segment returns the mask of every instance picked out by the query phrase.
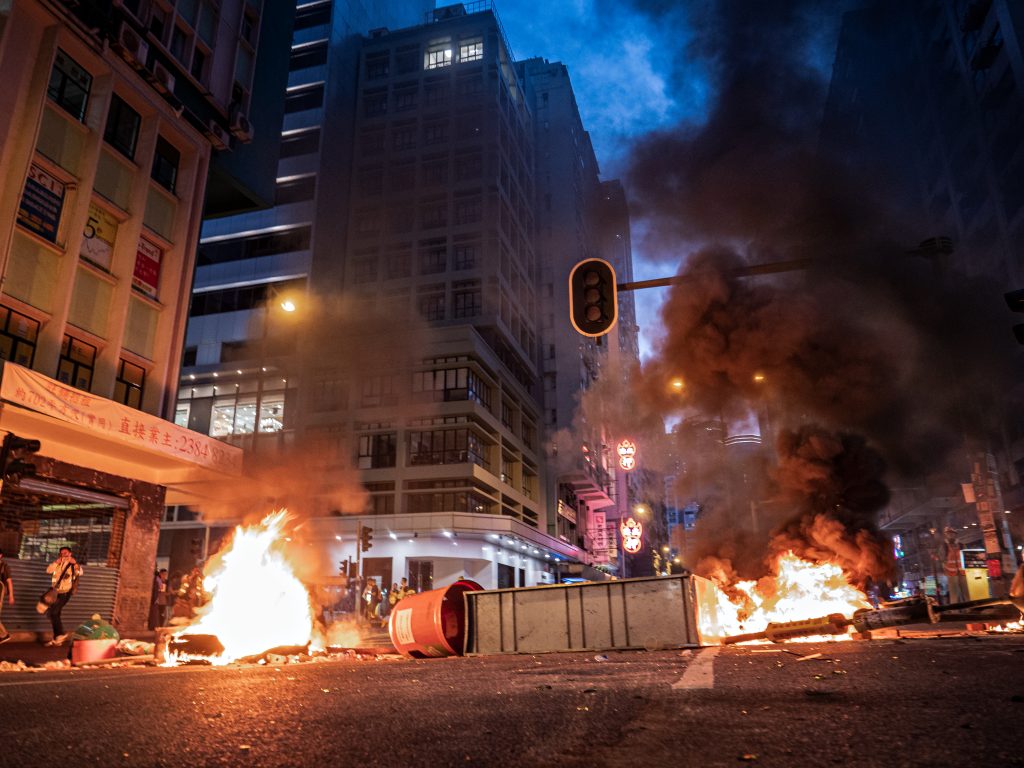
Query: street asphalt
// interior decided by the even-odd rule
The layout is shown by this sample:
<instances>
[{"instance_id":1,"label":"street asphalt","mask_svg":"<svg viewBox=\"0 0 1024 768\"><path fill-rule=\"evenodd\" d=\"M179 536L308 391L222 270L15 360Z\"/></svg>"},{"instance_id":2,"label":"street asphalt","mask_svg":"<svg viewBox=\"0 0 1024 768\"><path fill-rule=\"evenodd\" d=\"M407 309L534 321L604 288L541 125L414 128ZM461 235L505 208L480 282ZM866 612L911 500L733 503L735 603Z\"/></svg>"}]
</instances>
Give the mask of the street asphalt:
<instances>
[{"instance_id":1,"label":"street asphalt","mask_svg":"<svg viewBox=\"0 0 1024 768\"><path fill-rule=\"evenodd\" d=\"M1024 635L981 635L676 650L412 660L367 655L317 663L209 667L89 669L0 674L0 767L113 765L162 766L647 766L952 766L1024 766Z\"/></svg>"}]
</instances>

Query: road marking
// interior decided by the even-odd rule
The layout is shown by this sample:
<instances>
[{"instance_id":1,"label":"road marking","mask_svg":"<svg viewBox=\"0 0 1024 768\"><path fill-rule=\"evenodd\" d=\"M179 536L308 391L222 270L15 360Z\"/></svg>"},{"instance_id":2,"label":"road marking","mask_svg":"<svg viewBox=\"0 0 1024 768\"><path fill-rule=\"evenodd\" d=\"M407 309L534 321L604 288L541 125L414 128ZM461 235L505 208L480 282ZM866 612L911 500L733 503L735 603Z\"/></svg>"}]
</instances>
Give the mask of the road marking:
<instances>
[{"instance_id":1,"label":"road marking","mask_svg":"<svg viewBox=\"0 0 1024 768\"><path fill-rule=\"evenodd\" d=\"M688 689L710 689L714 687L713 661L721 649L721 645L702 649L688 666L680 679L671 686L673 690Z\"/></svg>"}]
</instances>

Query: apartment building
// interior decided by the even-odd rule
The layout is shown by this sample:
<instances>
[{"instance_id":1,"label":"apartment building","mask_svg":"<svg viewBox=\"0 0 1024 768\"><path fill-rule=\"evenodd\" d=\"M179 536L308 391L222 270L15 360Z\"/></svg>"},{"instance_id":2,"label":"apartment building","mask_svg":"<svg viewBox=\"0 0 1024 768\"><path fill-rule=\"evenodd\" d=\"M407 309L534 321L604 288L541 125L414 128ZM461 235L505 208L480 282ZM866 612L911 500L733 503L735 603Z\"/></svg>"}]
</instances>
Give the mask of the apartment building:
<instances>
[{"instance_id":1,"label":"apartment building","mask_svg":"<svg viewBox=\"0 0 1024 768\"><path fill-rule=\"evenodd\" d=\"M259 2L187 0L64 4L39 0L17 0L0 9L0 357L5 361L0 387L0 429L42 442L35 476L4 484L0 516L0 541L13 565L20 595L38 594L46 578L43 567L66 543L86 565L85 594L67 612L69 622L98 610L122 627L139 628L146 620L158 525L166 503L184 503L206 494L210 484L239 475L241 452L165 421L173 412L195 251L213 155L254 139L246 115L257 78L255 50L266 21L276 24L263 43L270 48L282 21L274 8L264 18ZM258 204L259 178L251 173L232 188L226 171L220 185L225 196ZM28 599L14 608L8 626L41 630L45 624Z\"/></svg>"}]
</instances>

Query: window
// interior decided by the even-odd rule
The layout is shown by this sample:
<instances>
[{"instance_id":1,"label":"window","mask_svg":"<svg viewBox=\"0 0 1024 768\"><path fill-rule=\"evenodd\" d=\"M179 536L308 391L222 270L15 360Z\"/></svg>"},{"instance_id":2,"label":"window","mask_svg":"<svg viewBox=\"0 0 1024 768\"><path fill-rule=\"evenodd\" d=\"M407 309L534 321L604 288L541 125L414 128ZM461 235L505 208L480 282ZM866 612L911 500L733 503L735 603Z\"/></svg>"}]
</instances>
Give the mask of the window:
<instances>
[{"instance_id":1,"label":"window","mask_svg":"<svg viewBox=\"0 0 1024 768\"><path fill-rule=\"evenodd\" d=\"M289 62L289 71L292 72L316 66L326 65L328 48L326 40L317 42L293 48Z\"/></svg>"},{"instance_id":2,"label":"window","mask_svg":"<svg viewBox=\"0 0 1024 768\"><path fill-rule=\"evenodd\" d=\"M396 89L395 94L395 107L396 111L404 111L416 108L418 91L414 86L413 88L408 88Z\"/></svg>"},{"instance_id":3,"label":"window","mask_svg":"<svg viewBox=\"0 0 1024 768\"><path fill-rule=\"evenodd\" d=\"M92 79L91 75L87 72L62 50L58 49L51 72L47 95L52 100L79 121L84 122L90 88Z\"/></svg>"},{"instance_id":4,"label":"window","mask_svg":"<svg viewBox=\"0 0 1024 768\"><path fill-rule=\"evenodd\" d=\"M448 210L446 201L424 203L421 207L421 223L423 228L438 228L447 226L448 220Z\"/></svg>"},{"instance_id":5,"label":"window","mask_svg":"<svg viewBox=\"0 0 1024 768\"><path fill-rule=\"evenodd\" d=\"M316 190L316 175L310 175L289 179L279 181L276 186L274 204L279 205L288 204L312 200Z\"/></svg>"},{"instance_id":6,"label":"window","mask_svg":"<svg viewBox=\"0 0 1024 768\"><path fill-rule=\"evenodd\" d=\"M175 25L172 31L170 46L171 55L180 62L187 64L189 60L192 46L192 35L186 29L179 25Z\"/></svg>"},{"instance_id":7,"label":"window","mask_svg":"<svg viewBox=\"0 0 1024 768\"><path fill-rule=\"evenodd\" d=\"M386 89L383 90L369 91L364 92L363 104L365 117L373 117L387 114L388 104L388 95Z\"/></svg>"},{"instance_id":8,"label":"window","mask_svg":"<svg viewBox=\"0 0 1024 768\"><path fill-rule=\"evenodd\" d=\"M414 226L414 210L411 205L405 204L400 204L389 207L388 211L388 234L400 234L410 232Z\"/></svg>"},{"instance_id":9,"label":"window","mask_svg":"<svg viewBox=\"0 0 1024 768\"><path fill-rule=\"evenodd\" d=\"M455 158L455 177L457 181L473 180L480 178L482 171L482 155L478 152L474 152L468 154L460 155Z\"/></svg>"},{"instance_id":10,"label":"window","mask_svg":"<svg viewBox=\"0 0 1024 768\"><path fill-rule=\"evenodd\" d=\"M389 178L389 184L391 191L399 193L407 193L415 187L416 179L416 164L411 161L395 162L391 168Z\"/></svg>"},{"instance_id":11,"label":"window","mask_svg":"<svg viewBox=\"0 0 1024 768\"><path fill-rule=\"evenodd\" d=\"M137 409L141 408L146 369L122 359L119 364L113 399L130 407Z\"/></svg>"},{"instance_id":12,"label":"window","mask_svg":"<svg viewBox=\"0 0 1024 768\"><path fill-rule=\"evenodd\" d=\"M158 137L151 175L154 180L169 191L174 193L180 159L180 152L162 137Z\"/></svg>"},{"instance_id":13,"label":"window","mask_svg":"<svg viewBox=\"0 0 1024 768\"><path fill-rule=\"evenodd\" d=\"M398 74L406 74L414 72L417 70L419 58L419 45L401 46L397 51L395 57L396 70Z\"/></svg>"},{"instance_id":14,"label":"window","mask_svg":"<svg viewBox=\"0 0 1024 768\"><path fill-rule=\"evenodd\" d=\"M446 184L448 180L448 161L446 157L441 159L425 161L423 165L423 178L424 184L433 186Z\"/></svg>"},{"instance_id":15,"label":"window","mask_svg":"<svg viewBox=\"0 0 1024 768\"><path fill-rule=\"evenodd\" d=\"M420 241L419 248L420 274L434 274L446 271L447 267L447 244L445 238L437 238Z\"/></svg>"},{"instance_id":16,"label":"window","mask_svg":"<svg viewBox=\"0 0 1024 768\"><path fill-rule=\"evenodd\" d=\"M216 437L241 434L253 434L256 427L256 395L237 396L216 400L211 411L210 435ZM260 407L259 432L264 433L283 431L284 396L283 392L265 392L260 399Z\"/></svg>"},{"instance_id":17,"label":"window","mask_svg":"<svg viewBox=\"0 0 1024 768\"><path fill-rule=\"evenodd\" d=\"M320 4L302 7L296 10L293 28L296 31L326 24L330 21L331 10L331 6L329 2L325 2Z\"/></svg>"},{"instance_id":18,"label":"window","mask_svg":"<svg viewBox=\"0 0 1024 768\"><path fill-rule=\"evenodd\" d=\"M369 80L385 78L390 74L390 55L389 51L379 51L366 54L366 78Z\"/></svg>"},{"instance_id":19,"label":"window","mask_svg":"<svg viewBox=\"0 0 1024 768\"><path fill-rule=\"evenodd\" d=\"M266 304L270 293L270 284L257 285L194 293L192 297L190 316L198 316L251 309ZM305 280L281 281L273 284L274 291L284 293L305 290Z\"/></svg>"},{"instance_id":20,"label":"window","mask_svg":"<svg viewBox=\"0 0 1024 768\"><path fill-rule=\"evenodd\" d=\"M480 221L481 217L481 197L474 195L455 200L454 209L454 217L456 225L476 223Z\"/></svg>"},{"instance_id":21,"label":"window","mask_svg":"<svg viewBox=\"0 0 1024 768\"><path fill-rule=\"evenodd\" d=\"M460 41L459 48L459 62L465 62L478 61L483 59L483 43L482 38L478 37Z\"/></svg>"},{"instance_id":22,"label":"window","mask_svg":"<svg viewBox=\"0 0 1024 768\"><path fill-rule=\"evenodd\" d=\"M252 236L247 238L220 240L200 244L197 256L197 265L205 266L233 261L305 250L310 247L311 227L307 225L286 230Z\"/></svg>"},{"instance_id":23,"label":"window","mask_svg":"<svg viewBox=\"0 0 1024 768\"><path fill-rule=\"evenodd\" d=\"M283 136L281 140L280 155L282 159L315 153L319 150L320 138L320 128L315 128L310 130L305 130L298 133Z\"/></svg>"},{"instance_id":24,"label":"window","mask_svg":"<svg viewBox=\"0 0 1024 768\"><path fill-rule=\"evenodd\" d=\"M0 360L9 361L31 368L34 362L34 356L39 330L39 322L6 307L0 305Z\"/></svg>"},{"instance_id":25,"label":"window","mask_svg":"<svg viewBox=\"0 0 1024 768\"><path fill-rule=\"evenodd\" d=\"M453 284L453 318L469 318L479 316L482 311L482 295L480 281L458 281Z\"/></svg>"},{"instance_id":26,"label":"window","mask_svg":"<svg viewBox=\"0 0 1024 768\"><path fill-rule=\"evenodd\" d=\"M193 54L190 70L192 77L205 84L206 62L208 61L209 55L205 50L197 46Z\"/></svg>"},{"instance_id":27,"label":"window","mask_svg":"<svg viewBox=\"0 0 1024 768\"><path fill-rule=\"evenodd\" d=\"M381 214L379 209L365 209L356 212L354 219L355 231L358 236L369 236L379 234L381 227Z\"/></svg>"},{"instance_id":28,"label":"window","mask_svg":"<svg viewBox=\"0 0 1024 768\"><path fill-rule=\"evenodd\" d=\"M380 195L383 191L384 174L383 168L379 166L362 168L358 171L357 178L357 188L361 195Z\"/></svg>"},{"instance_id":29,"label":"window","mask_svg":"<svg viewBox=\"0 0 1024 768\"><path fill-rule=\"evenodd\" d=\"M288 92L285 99L285 113L289 114L311 109L322 107L324 96L324 85L320 83L315 85L310 86Z\"/></svg>"},{"instance_id":30,"label":"window","mask_svg":"<svg viewBox=\"0 0 1024 768\"><path fill-rule=\"evenodd\" d=\"M356 258L353 267L353 275L352 279L355 284L363 284L377 281L377 258L374 256Z\"/></svg>"},{"instance_id":31,"label":"window","mask_svg":"<svg viewBox=\"0 0 1024 768\"><path fill-rule=\"evenodd\" d=\"M388 468L396 466L397 433L392 432L387 433L359 436L358 469Z\"/></svg>"},{"instance_id":32,"label":"window","mask_svg":"<svg viewBox=\"0 0 1024 768\"><path fill-rule=\"evenodd\" d=\"M430 70L452 65L452 50L450 41L444 41L431 43L426 50L424 61L424 68Z\"/></svg>"},{"instance_id":33,"label":"window","mask_svg":"<svg viewBox=\"0 0 1024 768\"><path fill-rule=\"evenodd\" d=\"M393 147L397 150L410 149L416 147L416 130L415 125L405 125L403 126L396 126L393 131Z\"/></svg>"},{"instance_id":34,"label":"window","mask_svg":"<svg viewBox=\"0 0 1024 768\"><path fill-rule=\"evenodd\" d=\"M368 155L381 154L385 149L386 141L384 129L373 129L375 130L365 131L361 134L360 141L360 147L363 155Z\"/></svg>"},{"instance_id":35,"label":"window","mask_svg":"<svg viewBox=\"0 0 1024 768\"><path fill-rule=\"evenodd\" d=\"M414 372L412 382L413 399L418 402L439 402L472 401L490 409L491 389L474 370L464 366L456 368L448 368Z\"/></svg>"},{"instance_id":36,"label":"window","mask_svg":"<svg viewBox=\"0 0 1024 768\"><path fill-rule=\"evenodd\" d=\"M114 93L111 102L104 134L104 140L131 160L134 156L141 120L139 113L126 104L118 95Z\"/></svg>"},{"instance_id":37,"label":"window","mask_svg":"<svg viewBox=\"0 0 1024 768\"><path fill-rule=\"evenodd\" d=\"M449 126L447 121L437 121L424 125L423 134L424 132L424 144L429 145L443 143L448 140L448 130Z\"/></svg>"},{"instance_id":38,"label":"window","mask_svg":"<svg viewBox=\"0 0 1024 768\"><path fill-rule=\"evenodd\" d=\"M445 319L445 287L443 283L439 285L434 285L424 286L419 289L418 302L418 308L421 315L426 321L441 321Z\"/></svg>"},{"instance_id":39,"label":"window","mask_svg":"<svg viewBox=\"0 0 1024 768\"><path fill-rule=\"evenodd\" d=\"M411 273L411 257L408 249L402 249L390 252L387 257L385 270L387 279L400 279L409 277Z\"/></svg>"},{"instance_id":40,"label":"window","mask_svg":"<svg viewBox=\"0 0 1024 768\"><path fill-rule=\"evenodd\" d=\"M360 407L371 407L396 404L398 399L397 391L398 381L395 375L384 375L380 376L372 376L364 378L361 385Z\"/></svg>"},{"instance_id":41,"label":"window","mask_svg":"<svg viewBox=\"0 0 1024 768\"><path fill-rule=\"evenodd\" d=\"M96 347L65 334L62 344L57 375L58 380L63 383L85 391L90 391L92 382L97 351Z\"/></svg>"},{"instance_id":42,"label":"window","mask_svg":"<svg viewBox=\"0 0 1024 768\"><path fill-rule=\"evenodd\" d=\"M448 100L450 90L448 80L437 82L426 82L424 87L425 97L426 106L437 106L445 104Z\"/></svg>"},{"instance_id":43,"label":"window","mask_svg":"<svg viewBox=\"0 0 1024 768\"><path fill-rule=\"evenodd\" d=\"M477 243L464 243L454 245L454 268L458 270L475 268L477 261L477 255L479 247Z\"/></svg>"},{"instance_id":44,"label":"window","mask_svg":"<svg viewBox=\"0 0 1024 768\"><path fill-rule=\"evenodd\" d=\"M425 465L454 464L471 462L489 470L489 464L485 458L485 447L480 437L468 428L442 430L418 431L409 431L409 449L408 458L410 466Z\"/></svg>"}]
</instances>

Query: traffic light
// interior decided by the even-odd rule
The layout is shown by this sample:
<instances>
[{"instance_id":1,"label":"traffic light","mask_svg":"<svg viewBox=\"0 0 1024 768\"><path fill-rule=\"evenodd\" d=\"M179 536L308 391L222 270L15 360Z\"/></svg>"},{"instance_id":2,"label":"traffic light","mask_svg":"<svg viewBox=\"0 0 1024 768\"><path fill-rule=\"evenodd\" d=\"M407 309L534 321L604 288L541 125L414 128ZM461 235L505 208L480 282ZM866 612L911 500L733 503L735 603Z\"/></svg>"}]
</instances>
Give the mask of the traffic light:
<instances>
[{"instance_id":1,"label":"traffic light","mask_svg":"<svg viewBox=\"0 0 1024 768\"><path fill-rule=\"evenodd\" d=\"M0 454L0 466L2 466L2 477L0 483L8 481L16 484L22 477L30 477L36 475L36 465L26 460L41 449L41 442L37 439L22 438L9 432L4 438Z\"/></svg>"},{"instance_id":2,"label":"traffic light","mask_svg":"<svg viewBox=\"0 0 1024 768\"><path fill-rule=\"evenodd\" d=\"M569 282L570 319L574 328L581 334L590 337L602 336L610 331L617 319L617 292L615 271L611 264L602 259L593 258L579 262L570 273Z\"/></svg>"},{"instance_id":3,"label":"traffic light","mask_svg":"<svg viewBox=\"0 0 1024 768\"><path fill-rule=\"evenodd\" d=\"M1008 306L1013 312L1024 313L1024 288L1004 294L1004 297ZM1024 322L1013 326L1013 331L1019 344L1024 344Z\"/></svg>"},{"instance_id":4,"label":"traffic light","mask_svg":"<svg viewBox=\"0 0 1024 768\"><path fill-rule=\"evenodd\" d=\"M359 536L361 551L364 552L368 551L372 547L373 529L365 526L360 526L359 532Z\"/></svg>"}]
</instances>

